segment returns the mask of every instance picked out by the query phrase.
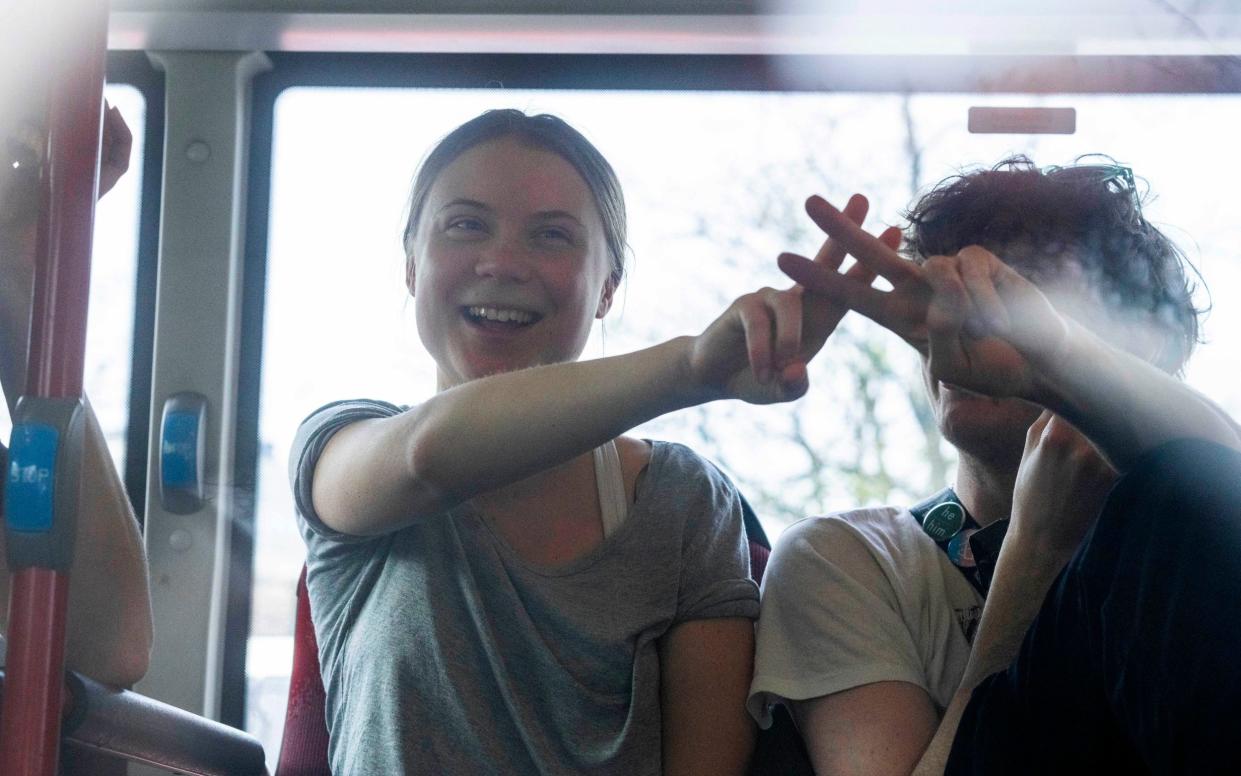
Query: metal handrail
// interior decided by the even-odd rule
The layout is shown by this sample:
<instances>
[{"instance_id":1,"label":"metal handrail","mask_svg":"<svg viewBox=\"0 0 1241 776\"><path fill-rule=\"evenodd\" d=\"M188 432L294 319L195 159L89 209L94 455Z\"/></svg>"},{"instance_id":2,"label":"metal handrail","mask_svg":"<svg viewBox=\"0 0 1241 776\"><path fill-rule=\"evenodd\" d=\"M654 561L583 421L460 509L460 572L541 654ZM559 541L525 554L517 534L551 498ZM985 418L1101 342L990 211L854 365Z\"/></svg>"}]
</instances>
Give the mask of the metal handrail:
<instances>
[{"instance_id":1,"label":"metal handrail","mask_svg":"<svg viewBox=\"0 0 1241 776\"><path fill-rule=\"evenodd\" d=\"M267 772L262 744L247 733L131 691L111 688L74 672L67 672L64 685L66 698L62 713L62 738L65 743L88 748L130 761L142 763L192 776L265 776ZM0 670L0 695L4 690L4 673Z\"/></svg>"}]
</instances>

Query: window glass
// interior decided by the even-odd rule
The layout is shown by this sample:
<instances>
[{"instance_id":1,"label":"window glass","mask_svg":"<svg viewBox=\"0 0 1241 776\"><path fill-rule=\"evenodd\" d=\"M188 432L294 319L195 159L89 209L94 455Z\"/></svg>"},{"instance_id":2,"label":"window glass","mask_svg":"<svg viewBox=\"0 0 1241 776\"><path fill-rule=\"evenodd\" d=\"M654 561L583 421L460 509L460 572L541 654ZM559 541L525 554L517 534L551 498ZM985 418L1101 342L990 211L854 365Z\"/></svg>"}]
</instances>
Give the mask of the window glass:
<instances>
[{"instance_id":1,"label":"window glass","mask_svg":"<svg viewBox=\"0 0 1241 776\"><path fill-rule=\"evenodd\" d=\"M1241 99L1229 96L1077 96L486 91L298 88L284 92L276 106L261 414L253 620L248 656L248 729L261 738L274 762L279 743L291 655L293 587L304 557L287 482L287 454L298 424L310 411L332 400L362 396L415 404L434 393L434 366L413 329L415 301L405 292L400 236L408 187L420 158L441 135L487 108L512 107L560 115L585 133L617 168L628 201L633 259L611 314L597 327L583 358L622 353L703 329L736 296L764 285L786 286L774 260L782 249L813 255L822 237L801 211L805 196L815 191L840 204L856 189L873 201L869 229L896 222L914 194L968 164L991 164L1013 153L1027 153L1039 164L1068 164L1082 154L1105 152L1148 179L1152 193L1145 212L1184 248L1222 303L1205 322L1206 342L1188 370L1188 379L1237 415L1241 399L1229 374L1241 347L1225 335L1241 326L1241 305L1227 305L1225 296L1241 282L1241 265L1233 248L1241 238L1241 223L1215 202L1241 174L1241 160L1227 153L1233 128L1241 124ZM922 395L917 359L902 342L851 315L811 367L811 393L791 406L753 407L725 401L663 417L634 431L636 435L682 441L724 466L759 511L771 539L802 515L877 503L910 503L951 481L955 456L937 435ZM1075 106L1079 131L1069 136L969 135L966 110L973 105Z\"/></svg>"},{"instance_id":2,"label":"window glass","mask_svg":"<svg viewBox=\"0 0 1241 776\"><path fill-rule=\"evenodd\" d=\"M125 84L110 84L105 87L105 99L120 111L134 138L128 171L96 206L87 333L83 380L84 387L99 420L118 471L124 471L131 363L135 284L146 105L141 92ZM0 408L0 431L7 442L12 427L6 405Z\"/></svg>"},{"instance_id":3,"label":"window glass","mask_svg":"<svg viewBox=\"0 0 1241 776\"><path fill-rule=\"evenodd\" d=\"M105 91L106 99L121 112L134 137L128 171L98 204L96 211L90 302L84 380L84 386L98 417L118 472L125 472L126 432L128 427L139 222L146 104L141 92L131 86L110 84ZM144 300L144 304L153 304L155 300Z\"/></svg>"}]
</instances>

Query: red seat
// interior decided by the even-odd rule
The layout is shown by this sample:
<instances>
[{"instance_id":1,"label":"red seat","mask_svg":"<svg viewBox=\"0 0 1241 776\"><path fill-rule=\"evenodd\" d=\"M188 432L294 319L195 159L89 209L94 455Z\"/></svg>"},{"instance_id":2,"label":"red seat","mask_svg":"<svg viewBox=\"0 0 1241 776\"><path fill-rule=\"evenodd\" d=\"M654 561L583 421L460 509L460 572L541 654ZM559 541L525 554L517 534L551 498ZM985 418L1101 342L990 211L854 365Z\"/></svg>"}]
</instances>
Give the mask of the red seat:
<instances>
[{"instance_id":1,"label":"red seat","mask_svg":"<svg viewBox=\"0 0 1241 776\"><path fill-rule=\"evenodd\" d=\"M328 736L325 713L325 696L319 664L317 640L311 618L306 583L306 570L304 566L297 582L293 661L281 749L275 776L330 776L328 761Z\"/></svg>"},{"instance_id":2,"label":"red seat","mask_svg":"<svg viewBox=\"0 0 1241 776\"><path fill-rule=\"evenodd\" d=\"M282 745L275 776L330 776L328 761L328 736L325 713L325 696L319 664L317 642L311 617L306 584L306 571L304 566L298 581L292 670ZM770 554L769 544L760 524L743 500L746 526L748 533L752 578L760 583Z\"/></svg>"}]
</instances>

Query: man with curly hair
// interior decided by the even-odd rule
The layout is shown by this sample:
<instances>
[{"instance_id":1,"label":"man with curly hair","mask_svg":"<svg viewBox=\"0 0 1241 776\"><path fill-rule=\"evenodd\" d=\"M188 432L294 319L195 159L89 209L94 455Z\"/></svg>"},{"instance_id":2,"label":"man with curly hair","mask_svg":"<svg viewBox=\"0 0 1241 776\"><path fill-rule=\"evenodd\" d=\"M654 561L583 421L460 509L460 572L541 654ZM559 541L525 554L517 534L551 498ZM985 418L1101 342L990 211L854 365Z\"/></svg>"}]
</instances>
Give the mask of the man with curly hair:
<instances>
[{"instance_id":1,"label":"man with curly hair","mask_svg":"<svg viewBox=\"0 0 1241 776\"><path fill-rule=\"evenodd\" d=\"M1241 601L1241 435L1227 415L1174 378L1199 337L1187 262L1144 217L1131 171L1111 163L1040 169L1023 157L944 181L912 207L906 237L910 261L883 247L822 200L812 197L807 210L835 241L893 286L891 292L868 287L824 264L785 255L780 264L814 299L855 309L903 337L922 354L927 392L940 430L960 454L955 485L909 508L871 508L804 520L786 531L766 570L750 710L764 724L776 703L790 707L818 774L1142 772L1214 772L1241 767L1227 737L1240 728L1241 672L1231 665L1241 640L1237 601Z\"/></svg>"}]
</instances>

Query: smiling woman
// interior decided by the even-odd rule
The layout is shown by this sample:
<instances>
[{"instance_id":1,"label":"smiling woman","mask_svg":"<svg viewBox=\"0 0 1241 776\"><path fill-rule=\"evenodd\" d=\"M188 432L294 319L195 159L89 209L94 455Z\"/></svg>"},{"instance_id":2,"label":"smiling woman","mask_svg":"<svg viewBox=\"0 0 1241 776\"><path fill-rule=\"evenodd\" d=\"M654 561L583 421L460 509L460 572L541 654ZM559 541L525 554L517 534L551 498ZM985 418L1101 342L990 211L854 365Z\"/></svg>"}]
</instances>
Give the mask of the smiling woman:
<instances>
[{"instance_id":1,"label":"smiling woman","mask_svg":"<svg viewBox=\"0 0 1241 776\"><path fill-rule=\"evenodd\" d=\"M624 268L625 216L619 185L609 164L578 132L552 116L528 117L516 111L491 111L459 128L443 142L423 166L414 184L405 236L408 288L418 301L417 320L421 340L438 365L438 385L441 390L473 378L521 367L576 359L586 344L592 319L606 316ZM469 148L445 164L448 153L462 147Z\"/></svg>"},{"instance_id":2,"label":"smiling woman","mask_svg":"<svg viewBox=\"0 0 1241 776\"><path fill-rule=\"evenodd\" d=\"M292 447L290 471L301 531L308 549L307 584L325 684L333 772L480 773L503 761L513 773L742 773L754 734L742 707L751 664L758 589L750 577L739 495L726 477L685 447L616 435L665 412L725 397L767 404L799 397L806 389L805 367L839 317L803 318L801 294L767 289L741 297L698 337L681 337L623 356L578 362L595 319L606 315L623 272L625 208L612 168L583 136L558 118L492 110L456 129L432 151L414 183L406 231L407 285L416 298L419 336L436 364L438 392L412 408L368 400L331 403L304 420ZM866 205L859 197L849 212L860 220Z\"/></svg>"}]
</instances>

